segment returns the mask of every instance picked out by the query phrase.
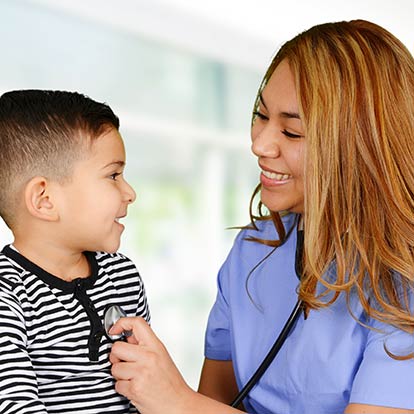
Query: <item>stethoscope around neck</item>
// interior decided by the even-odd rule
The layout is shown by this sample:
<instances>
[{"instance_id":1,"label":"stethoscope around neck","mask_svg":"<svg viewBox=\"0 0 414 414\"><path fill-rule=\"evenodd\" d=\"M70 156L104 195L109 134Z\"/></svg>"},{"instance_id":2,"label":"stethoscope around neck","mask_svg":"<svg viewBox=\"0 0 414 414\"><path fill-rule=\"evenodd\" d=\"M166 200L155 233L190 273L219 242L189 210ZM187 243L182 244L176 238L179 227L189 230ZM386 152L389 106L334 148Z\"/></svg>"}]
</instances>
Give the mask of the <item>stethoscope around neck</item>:
<instances>
[{"instance_id":1,"label":"stethoscope around neck","mask_svg":"<svg viewBox=\"0 0 414 414\"><path fill-rule=\"evenodd\" d=\"M298 300L297 302L279 335L272 347L256 371L235 398L231 404L232 407L238 407L240 404L250 391L263 375L274 359L286 340L296 321L300 315L303 307L302 301ZM105 334L111 341L126 340L126 338L132 335L132 331L124 331L120 334L114 335L109 333L113 325L121 318L127 316L120 306L116 305L112 305L105 310L104 317L104 322Z\"/></svg>"},{"instance_id":2,"label":"stethoscope around neck","mask_svg":"<svg viewBox=\"0 0 414 414\"><path fill-rule=\"evenodd\" d=\"M303 309L303 304L302 300L298 299L289 316L273 345L257 369L237 395L229 406L237 408L252 389L258 382L275 358L292 330ZM295 256L295 269L297 277L300 279L302 272L303 247L304 241L303 230L297 230L297 240ZM287 239L291 233L289 232L286 238Z\"/></svg>"},{"instance_id":3,"label":"stethoscope around neck","mask_svg":"<svg viewBox=\"0 0 414 414\"><path fill-rule=\"evenodd\" d=\"M302 312L303 308L303 304L302 300L298 299L291 313L273 345L257 369L248 381L240 391L230 405L232 407L238 407L243 400L264 374L277 355ZM123 331L121 334L115 335L109 333L113 325L121 318L127 316L121 307L117 305L111 305L104 311L104 327L106 336L112 341L124 340L128 337L132 335L132 331ZM303 241L304 243L303 231L297 230L297 240L295 256L295 270L299 280L302 273ZM289 232L286 238L287 239L291 232Z\"/></svg>"}]
</instances>

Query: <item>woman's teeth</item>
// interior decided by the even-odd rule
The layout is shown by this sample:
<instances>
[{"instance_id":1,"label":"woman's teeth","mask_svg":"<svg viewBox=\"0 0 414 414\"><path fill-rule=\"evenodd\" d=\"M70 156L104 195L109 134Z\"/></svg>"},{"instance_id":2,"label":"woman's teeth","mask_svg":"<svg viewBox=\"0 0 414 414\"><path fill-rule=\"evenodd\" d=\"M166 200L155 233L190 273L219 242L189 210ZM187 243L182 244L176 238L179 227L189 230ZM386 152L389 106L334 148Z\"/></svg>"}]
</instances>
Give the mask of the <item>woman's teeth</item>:
<instances>
[{"instance_id":1,"label":"woman's teeth","mask_svg":"<svg viewBox=\"0 0 414 414\"><path fill-rule=\"evenodd\" d=\"M287 174L280 174L263 170L262 171L263 175L270 179L280 181L286 180L290 178L291 176Z\"/></svg>"}]
</instances>

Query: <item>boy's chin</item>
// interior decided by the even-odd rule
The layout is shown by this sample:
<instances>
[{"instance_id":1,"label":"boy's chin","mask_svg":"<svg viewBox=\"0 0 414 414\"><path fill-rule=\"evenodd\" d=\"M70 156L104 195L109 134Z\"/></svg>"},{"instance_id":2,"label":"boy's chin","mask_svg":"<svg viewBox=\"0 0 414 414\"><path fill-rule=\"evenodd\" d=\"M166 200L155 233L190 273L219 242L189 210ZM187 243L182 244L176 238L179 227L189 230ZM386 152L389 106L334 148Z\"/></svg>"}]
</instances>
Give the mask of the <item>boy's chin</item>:
<instances>
[{"instance_id":1,"label":"boy's chin","mask_svg":"<svg viewBox=\"0 0 414 414\"><path fill-rule=\"evenodd\" d=\"M118 245L107 248L109 249L103 250L107 253L108 253L112 254L117 252L120 246L119 242Z\"/></svg>"},{"instance_id":2,"label":"boy's chin","mask_svg":"<svg viewBox=\"0 0 414 414\"><path fill-rule=\"evenodd\" d=\"M99 246L99 249L94 249L97 251L101 251L112 254L117 252L120 246L120 241L112 243L107 243Z\"/></svg>"}]
</instances>

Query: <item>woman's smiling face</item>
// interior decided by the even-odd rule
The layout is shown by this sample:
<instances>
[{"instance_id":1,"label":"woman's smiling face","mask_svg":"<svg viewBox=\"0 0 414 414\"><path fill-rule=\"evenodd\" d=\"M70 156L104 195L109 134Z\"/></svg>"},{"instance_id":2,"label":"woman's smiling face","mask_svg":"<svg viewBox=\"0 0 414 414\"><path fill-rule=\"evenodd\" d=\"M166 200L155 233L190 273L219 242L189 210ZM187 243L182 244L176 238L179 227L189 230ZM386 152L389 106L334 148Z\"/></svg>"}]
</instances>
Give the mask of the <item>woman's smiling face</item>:
<instances>
[{"instance_id":1,"label":"woman's smiling face","mask_svg":"<svg viewBox=\"0 0 414 414\"><path fill-rule=\"evenodd\" d=\"M304 132L299 113L296 92L293 75L288 63L285 59L276 68L262 92L251 133L252 137L252 151L258 158L258 162L261 169L260 179L261 183L261 201L271 211L281 211L286 210L298 213L303 213L304 207L304 153L305 147Z\"/></svg>"}]
</instances>

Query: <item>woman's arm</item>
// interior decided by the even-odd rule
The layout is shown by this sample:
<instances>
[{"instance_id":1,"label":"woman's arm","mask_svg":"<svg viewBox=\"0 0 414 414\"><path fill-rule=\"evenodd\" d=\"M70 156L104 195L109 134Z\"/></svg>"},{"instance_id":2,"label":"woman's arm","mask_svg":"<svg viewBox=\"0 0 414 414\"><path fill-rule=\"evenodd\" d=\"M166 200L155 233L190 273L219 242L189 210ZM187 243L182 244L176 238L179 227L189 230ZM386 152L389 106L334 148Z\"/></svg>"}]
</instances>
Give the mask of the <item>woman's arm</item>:
<instances>
[{"instance_id":1,"label":"woman's arm","mask_svg":"<svg viewBox=\"0 0 414 414\"><path fill-rule=\"evenodd\" d=\"M238 414L242 412L192 390L186 383L163 345L155 335L144 319L137 317L133 318L121 318L112 329L110 334L119 334L123 331L129 330L133 332L132 336L128 338L128 342L117 342L113 345L110 357L112 364L112 373L116 381L116 390L130 400L142 414L192 414L196 413L211 414Z\"/></svg>"},{"instance_id":2,"label":"woman's arm","mask_svg":"<svg viewBox=\"0 0 414 414\"><path fill-rule=\"evenodd\" d=\"M376 406L363 404L352 403L347 406L344 413L347 414L407 414L414 413L414 410L400 409L396 408Z\"/></svg>"},{"instance_id":3,"label":"woman's arm","mask_svg":"<svg viewBox=\"0 0 414 414\"><path fill-rule=\"evenodd\" d=\"M237 394L238 390L234 374L232 361L224 361L205 359L202 370L198 392L223 403L230 404Z\"/></svg>"},{"instance_id":4,"label":"woman's arm","mask_svg":"<svg viewBox=\"0 0 414 414\"><path fill-rule=\"evenodd\" d=\"M204 395L226 404L230 404L239 392L236 381L232 361L224 361L205 359L202 370L198 392ZM237 408L244 410L242 403Z\"/></svg>"}]
</instances>

